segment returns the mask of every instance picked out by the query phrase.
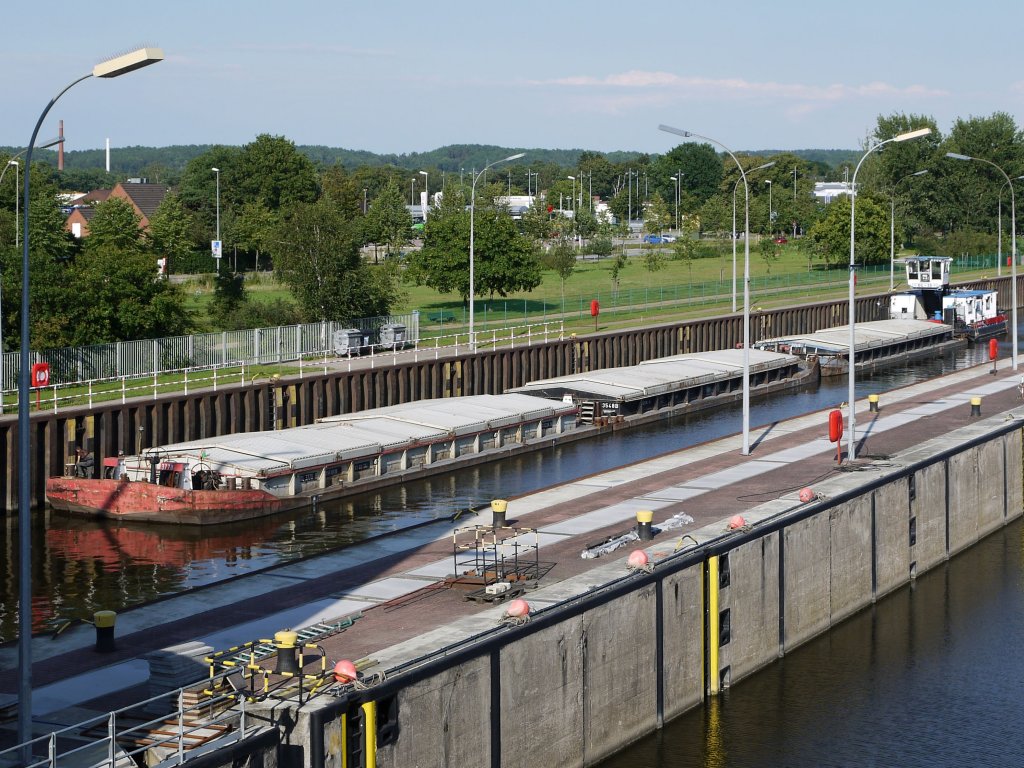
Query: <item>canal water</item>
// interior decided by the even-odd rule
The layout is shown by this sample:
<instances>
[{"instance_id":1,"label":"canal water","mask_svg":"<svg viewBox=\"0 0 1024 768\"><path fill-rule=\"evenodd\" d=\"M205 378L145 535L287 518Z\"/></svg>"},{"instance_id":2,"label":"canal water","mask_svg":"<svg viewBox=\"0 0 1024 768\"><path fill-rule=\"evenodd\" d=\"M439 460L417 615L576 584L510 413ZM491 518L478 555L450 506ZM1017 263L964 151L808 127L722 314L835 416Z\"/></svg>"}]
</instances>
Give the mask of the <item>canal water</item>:
<instances>
[{"instance_id":1,"label":"canal water","mask_svg":"<svg viewBox=\"0 0 1024 768\"><path fill-rule=\"evenodd\" d=\"M666 724L664 728L601 763L599 768L787 768L808 767L951 768L1024 765L1024 742L1019 733L1024 717L1024 662L1019 652L1024 638L1024 527L1020 519L824 635L788 653L780 662L734 685L722 695Z\"/></svg>"},{"instance_id":2,"label":"canal water","mask_svg":"<svg viewBox=\"0 0 1024 768\"><path fill-rule=\"evenodd\" d=\"M738 432L740 428L739 404L682 416L660 423L539 451L500 462L461 470L319 505L315 508L269 518L213 528L119 524L37 514L33 531L33 633L53 632L67 621L91 617L97 609L119 610L210 583L351 544L360 539L447 516L458 510L485 506L491 499L512 496ZM835 407L847 399L847 379L842 377L802 390L791 390L751 401L751 421L755 426L819 409ZM987 351L980 346L858 379L857 397L878 393L983 361ZM8 517L0 534L0 549L5 554L0 576L0 642L17 637L17 530L15 517Z\"/></svg>"}]
</instances>

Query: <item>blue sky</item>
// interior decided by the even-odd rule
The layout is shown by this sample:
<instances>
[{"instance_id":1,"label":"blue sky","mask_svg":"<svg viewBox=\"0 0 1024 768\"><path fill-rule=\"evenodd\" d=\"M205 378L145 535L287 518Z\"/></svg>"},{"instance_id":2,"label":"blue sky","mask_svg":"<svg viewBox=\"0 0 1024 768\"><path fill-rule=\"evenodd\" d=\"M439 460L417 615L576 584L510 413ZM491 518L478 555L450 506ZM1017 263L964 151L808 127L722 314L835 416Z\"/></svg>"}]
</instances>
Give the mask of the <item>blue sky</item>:
<instances>
[{"instance_id":1,"label":"blue sky","mask_svg":"<svg viewBox=\"0 0 1024 768\"><path fill-rule=\"evenodd\" d=\"M661 122L710 136L735 149L855 148L861 144L879 115L900 112L933 115L944 133L956 118L1007 112L1020 123L1024 105L1024 49L1019 45L1024 9L1021 0L981 0L975 3L914 0L839 2L799 0L708 2L652 0L642 3L462 0L349 2L312 0L228 2L220 0L108 0L102 3L13 4L5 8L0 59L0 145L24 146L47 100L100 59L147 43L164 48L165 62L115 80L86 80L67 93L53 110L40 136L56 135L58 118L64 120L68 149L145 145L246 143L260 133L282 134L295 142L394 153L423 151L454 143L498 144L503 146L664 152L678 142L656 128Z\"/></svg>"}]
</instances>

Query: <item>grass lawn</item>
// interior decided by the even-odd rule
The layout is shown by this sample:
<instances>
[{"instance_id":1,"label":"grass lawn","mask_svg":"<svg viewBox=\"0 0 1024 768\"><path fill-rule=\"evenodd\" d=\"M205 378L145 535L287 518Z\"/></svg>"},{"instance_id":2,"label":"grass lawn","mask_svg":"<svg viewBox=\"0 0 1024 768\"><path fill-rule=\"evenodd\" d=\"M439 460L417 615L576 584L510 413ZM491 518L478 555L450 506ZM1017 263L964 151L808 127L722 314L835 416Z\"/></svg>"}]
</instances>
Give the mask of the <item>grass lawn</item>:
<instances>
[{"instance_id":1,"label":"grass lawn","mask_svg":"<svg viewBox=\"0 0 1024 768\"><path fill-rule=\"evenodd\" d=\"M631 323L661 321L728 312L732 310L733 264L730 243L723 242L718 256L687 261L673 260L671 246L629 246L627 266L620 271L617 287L611 280L612 258L581 260L564 285L554 271L544 271L542 284L533 291L502 296L476 296L475 316L478 330L500 326L564 320L572 331L594 330L590 309L591 300L598 299L601 309L599 328ZM751 306L767 308L846 295L849 275L846 263L829 270L817 259L808 264L808 252L795 243L783 244L779 258L768 266L755 242L750 243ZM403 284L404 300L394 313L421 312L421 329L425 337L465 330L469 310L458 295L440 294L429 287ZM201 276L184 283L189 310L205 316L213 291L212 276ZM246 284L252 301L291 300L290 291L263 274L259 279ZM888 291L889 269L887 264L863 269L858 272L858 291L868 293ZM953 265L955 282L994 274L994 268L978 269L966 264ZM743 242L737 242L737 306L742 305ZM658 271L649 271L644 256L652 247L663 255ZM902 266L896 265L895 288L904 286Z\"/></svg>"}]
</instances>

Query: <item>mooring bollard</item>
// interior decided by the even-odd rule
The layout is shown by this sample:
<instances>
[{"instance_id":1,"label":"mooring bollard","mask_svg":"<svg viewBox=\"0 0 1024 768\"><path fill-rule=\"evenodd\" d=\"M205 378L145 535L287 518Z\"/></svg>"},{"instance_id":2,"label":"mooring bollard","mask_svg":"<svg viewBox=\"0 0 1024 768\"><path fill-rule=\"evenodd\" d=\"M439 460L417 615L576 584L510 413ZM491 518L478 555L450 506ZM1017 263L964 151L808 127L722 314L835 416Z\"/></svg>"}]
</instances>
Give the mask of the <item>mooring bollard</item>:
<instances>
[{"instance_id":1,"label":"mooring bollard","mask_svg":"<svg viewBox=\"0 0 1024 768\"><path fill-rule=\"evenodd\" d=\"M638 536L641 541L648 541L653 539L653 532L652 528L653 512L644 510L636 513L637 526Z\"/></svg>"},{"instance_id":2,"label":"mooring bollard","mask_svg":"<svg viewBox=\"0 0 1024 768\"><path fill-rule=\"evenodd\" d=\"M875 394L868 395L869 408L870 412L879 412L879 395Z\"/></svg>"},{"instance_id":3,"label":"mooring bollard","mask_svg":"<svg viewBox=\"0 0 1024 768\"><path fill-rule=\"evenodd\" d=\"M115 650L115 632L116 612L108 610L102 610L94 613L94 624L96 631L96 645L95 650L98 652L111 652Z\"/></svg>"},{"instance_id":4,"label":"mooring bollard","mask_svg":"<svg viewBox=\"0 0 1024 768\"><path fill-rule=\"evenodd\" d=\"M491 501L491 507L493 515L492 524L494 528L504 527L506 524L507 501L502 499L496 499Z\"/></svg>"},{"instance_id":5,"label":"mooring bollard","mask_svg":"<svg viewBox=\"0 0 1024 768\"><path fill-rule=\"evenodd\" d=\"M970 417L981 417L981 408L982 398L977 396L971 398L970 402L971 410Z\"/></svg>"}]
</instances>

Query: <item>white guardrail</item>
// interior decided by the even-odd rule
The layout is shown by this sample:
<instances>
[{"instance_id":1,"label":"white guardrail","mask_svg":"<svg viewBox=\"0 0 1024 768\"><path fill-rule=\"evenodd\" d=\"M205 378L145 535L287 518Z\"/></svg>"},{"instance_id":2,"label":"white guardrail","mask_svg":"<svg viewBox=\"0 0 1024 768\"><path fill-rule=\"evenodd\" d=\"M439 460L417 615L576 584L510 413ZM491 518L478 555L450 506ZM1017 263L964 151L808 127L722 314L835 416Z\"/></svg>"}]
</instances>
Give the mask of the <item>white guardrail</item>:
<instances>
[{"instance_id":1,"label":"white guardrail","mask_svg":"<svg viewBox=\"0 0 1024 768\"><path fill-rule=\"evenodd\" d=\"M80 765L116 767L147 764L147 754L159 756L160 765L180 765L190 758L243 739L264 724L248 719L246 696L233 694L205 697L195 704L186 705L186 689L180 689L56 730L27 742L0 751L0 765L17 765L23 768L56 768L61 765Z\"/></svg>"},{"instance_id":2,"label":"white guardrail","mask_svg":"<svg viewBox=\"0 0 1024 768\"><path fill-rule=\"evenodd\" d=\"M59 413L61 409L87 407L118 400L124 405L131 398L145 397L155 399L160 395L209 388L216 392L219 387L257 382L270 376L267 368L273 368L278 375L296 375L300 378L333 370L350 370L358 366L373 368L380 365L392 365L406 361L417 362L426 356L457 355L473 349L467 332L419 339L418 343L372 344L355 353L339 356L330 349L295 353L285 357L272 354L227 363L173 368L163 367L137 374L75 379L31 388L29 408ZM563 339L565 324L560 320L519 326L511 326L475 333L477 350L501 346L523 346ZM18 393L15 385L0 392L0 415L18 411Z\"/></svg>"}]
</instances>

